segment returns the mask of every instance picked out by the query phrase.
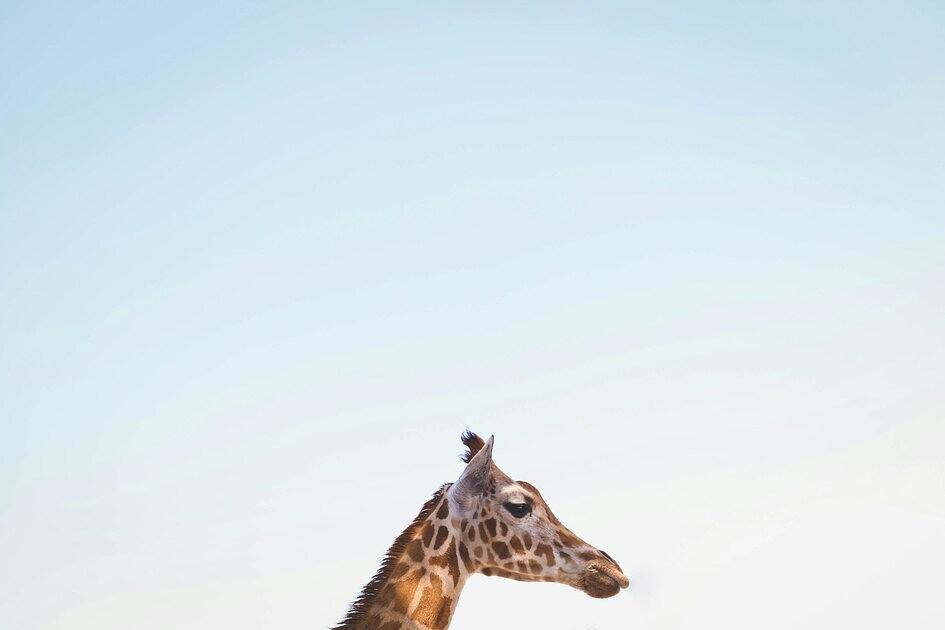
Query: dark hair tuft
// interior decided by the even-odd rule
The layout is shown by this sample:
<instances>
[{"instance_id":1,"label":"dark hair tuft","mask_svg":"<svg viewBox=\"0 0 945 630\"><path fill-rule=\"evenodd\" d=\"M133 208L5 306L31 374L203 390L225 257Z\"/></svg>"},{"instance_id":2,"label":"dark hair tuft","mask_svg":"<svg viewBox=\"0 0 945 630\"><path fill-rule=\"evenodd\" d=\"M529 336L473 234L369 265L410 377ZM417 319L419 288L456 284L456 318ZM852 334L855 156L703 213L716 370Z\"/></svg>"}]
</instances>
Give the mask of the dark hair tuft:
<instances>
[{"instance_id":1,"label":"dark hair tuft","mask_svg":"<svg viewBox=\"0 0 945 630\"><path fill-rule=\"evenodd\" d=\"M467 448L467 451L461 456L463 461L467 463L480 451L485 444L484 440L472 431L468 429L462 434L461 439L463 443Z\"/></svg>"}]
</instances>

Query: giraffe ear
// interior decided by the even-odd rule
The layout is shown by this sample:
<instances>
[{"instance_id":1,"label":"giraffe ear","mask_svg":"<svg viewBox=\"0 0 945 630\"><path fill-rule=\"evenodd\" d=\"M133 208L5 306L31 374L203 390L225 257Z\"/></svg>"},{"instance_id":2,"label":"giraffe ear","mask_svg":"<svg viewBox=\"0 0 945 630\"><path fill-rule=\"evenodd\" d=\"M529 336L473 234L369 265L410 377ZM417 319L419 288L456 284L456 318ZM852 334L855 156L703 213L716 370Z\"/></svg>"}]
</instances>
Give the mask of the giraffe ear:
<instances>
[{"instance_id":1,"label":"giraffe ear","mask_svg":"<svg viewBox=\"0 0 945 630\"><path fill-rule=\"evenodd\" d=\"M487 442L472 458L461 475L449 490L449 499L462 513L472 508L475 504L475 499L488 489L492 474L492 455L494 436L490 436Z\"/></svg>"}]
</instances>

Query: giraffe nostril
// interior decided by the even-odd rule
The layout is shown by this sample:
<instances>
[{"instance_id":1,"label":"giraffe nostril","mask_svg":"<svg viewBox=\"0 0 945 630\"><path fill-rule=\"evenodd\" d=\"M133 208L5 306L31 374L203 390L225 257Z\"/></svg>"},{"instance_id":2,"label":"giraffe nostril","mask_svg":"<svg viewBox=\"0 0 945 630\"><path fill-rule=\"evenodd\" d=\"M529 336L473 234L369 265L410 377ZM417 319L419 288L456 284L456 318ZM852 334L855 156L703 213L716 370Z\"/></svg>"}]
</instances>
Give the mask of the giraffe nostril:
<instances>
[{"instance_id":1,"label":"giraffe nostril","mask_svg":"<svg viewBox=\"0 0 945 630\"><path fill-rule=\"evenodd\" d=\"M602 550L598 550L601 555L603 556L613 564L618 570L622 572L622 570L619 564L606 552Z\"/></svg>"}]
</instances>

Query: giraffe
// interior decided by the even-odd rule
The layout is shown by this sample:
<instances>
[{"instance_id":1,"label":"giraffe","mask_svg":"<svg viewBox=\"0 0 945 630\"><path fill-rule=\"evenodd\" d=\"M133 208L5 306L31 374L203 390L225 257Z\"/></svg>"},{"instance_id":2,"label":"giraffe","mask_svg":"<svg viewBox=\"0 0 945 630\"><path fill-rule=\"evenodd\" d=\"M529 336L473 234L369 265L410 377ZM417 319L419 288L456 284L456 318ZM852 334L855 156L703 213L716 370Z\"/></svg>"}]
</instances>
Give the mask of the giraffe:
<instances>
[{"instance_id":1,"label":"giraffe","mask_svg":"<svg viewBox=\"0 0 945 630\"><path fill-rule=\"evenodd\" d=\"M498 468L492 458L494 436L487 441L467 430L461 438L467 449L463 457L466 467L455 483L443 485L423 507L417 517L397 538L382 561L381 567L355 600L346 616L333 630L442 630L448 628L466 579L476 573L525 581L559 582L577 588L596 598L612 597L630 584L617 563L606 553L581 540L556 518L535 487L524 481L514 481Z\"/></svg>"}]
</instances>

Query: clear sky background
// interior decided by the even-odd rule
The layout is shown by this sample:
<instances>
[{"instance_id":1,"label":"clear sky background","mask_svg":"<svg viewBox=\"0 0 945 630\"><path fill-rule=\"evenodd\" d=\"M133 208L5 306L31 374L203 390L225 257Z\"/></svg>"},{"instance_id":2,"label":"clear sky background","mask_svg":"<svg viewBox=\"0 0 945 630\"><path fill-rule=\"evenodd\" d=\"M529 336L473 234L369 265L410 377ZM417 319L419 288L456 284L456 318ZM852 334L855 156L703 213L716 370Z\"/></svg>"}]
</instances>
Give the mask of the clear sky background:
<instances>
[{"instance_id":1,"label":"clear sky background","mask_svg":"<svg viewBox=\"0 0 945 630\"><path fill-rule=\"evenodd\" d=\"M461 598L453 629L945 628L945 393L945 4L910 2L488 4L157 2L3 2L0 11L0 626L12 629L323 628L339 620L387 547L436 488L461 473L459 434L465 427L496 436L495 460L513 477L534 482L565 524L618 559L634 582L630 590L603 602L563 586L473 577Z\"/></svg>"}]
</instances>

